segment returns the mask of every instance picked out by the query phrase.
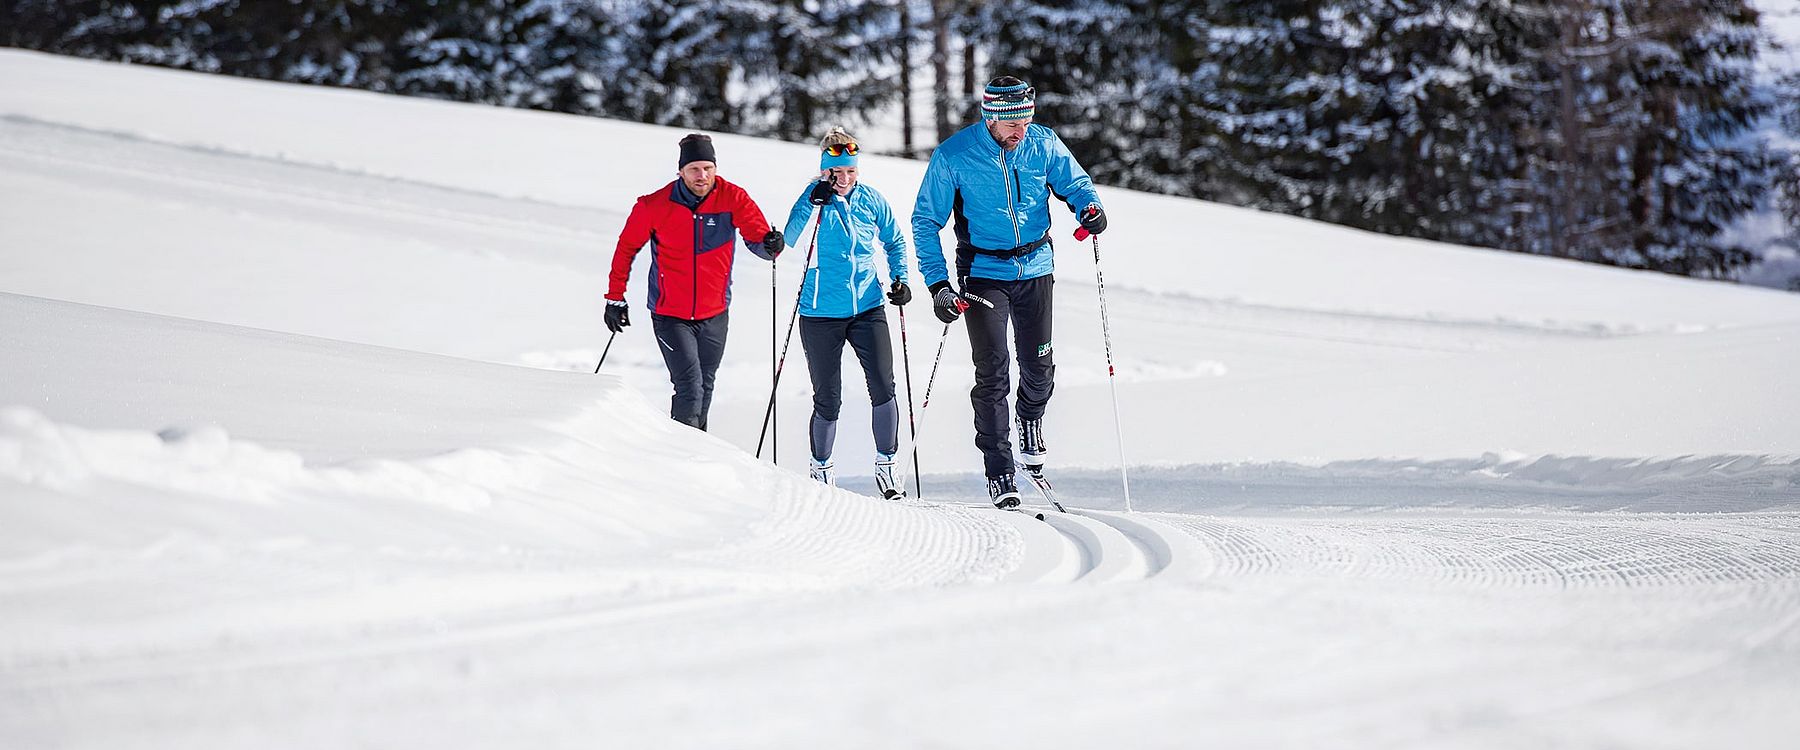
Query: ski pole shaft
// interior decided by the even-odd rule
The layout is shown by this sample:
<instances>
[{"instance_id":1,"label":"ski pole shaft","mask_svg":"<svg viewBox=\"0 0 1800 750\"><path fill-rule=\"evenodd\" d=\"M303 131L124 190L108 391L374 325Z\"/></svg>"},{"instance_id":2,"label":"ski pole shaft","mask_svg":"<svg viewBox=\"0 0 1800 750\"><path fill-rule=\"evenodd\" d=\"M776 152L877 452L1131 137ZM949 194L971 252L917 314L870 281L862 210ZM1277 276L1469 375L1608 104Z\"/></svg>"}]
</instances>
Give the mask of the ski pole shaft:
<instances>
[{"instance_id":1,"label":"ski pole shaft","mask_svg":"<svg viewBox=\"0 0 1800 750\"><path fill-rule=\"evenodd\" d=\"M599 361L594 372L595 374L599 373L614 341L618 333L615 330L611 335L603 351L602 356Z\"/></svg>"},{"instance_id":2,"label":"ski pole shaft","mask_svg":"<svg viewBox=\"0 0 1800 750\"><path fill-rule=\"evenodd\" d=\"M947 340L950 324L946 323L942 332L932 367L923 396L923 401L920 408L921 412L928 408L931 393Z\"/></svg>"},{"instance_id":3,"label":"ski pole shaft","mask_svg":"<svg viewBox=\"0 0 1800 750\"><path fill-rule=\"evenodd\" d=\"M920 407L921 412L928 406L932 388L944 350L951 324L945 323L934 358L933 364L924 394L923 402ZM958 295L964 302L959 310L965 310L970 307L970 301L978 303L990 309L994 309L994 303L982 297L965 291Z\"/></svg>"},{"instance_id":4,"label":"ski pole shaft","mask_svg":"<svg viewBox=\"0 0 1800 750\"><path fill-rule=\"evenodd\" d=\"M923 400L919 408L921 415L928 408L931 394L943 355L947 341L951 323L945 323L941 334L923 396ZM962 309L967 310L970 301L976 302L990 309L995 308L992 302L974 294L964 292L959 295L964 301Z\"/></svg>"},{"instance_id":5,"label":"ski pole shaft","mask_svg":"<svg viewBox=\"0 0 1800 750\"><path fill-rule=\"evenodd\" d=\"M1119 451L1121 477L1126 509L1128 513L1133 510L1131 501L1122 430L1116 387L1116 375L1110 338L1110 329L1097 235L1089 234L1084 227L1076 231L1075 235L1078 240L1091 238L1093 247L1105 353L1108 367L1108 374L1115 425L1115 433Z\"/></svg>"},{"instance_id":6,"label":"ski pole shaft","mask_svg":"<svg viewBox=\"0 0 1800 750\"><path fill-rule=\"evenodd\" d=\"M770 430L775 412L777 391L779 380L791 342L805 283L804 270L809 266L816 247L818 228L822 222L823 209L820 209L803 266L802 282L796 292L795 301L786 335L781 347L779 356L775 361L770 397L765 412L765 420L759 438L756 457L760 458L765 438L770 438ZM772 309L774 304L774 296L772 292ZM770 452L774 460L773 446ZM772 354L774 349L772 337Z\"/></svg>"},{"instance_id":7,"label":"ski pole shaft","mask_svg":"<svg viewBox=\"0 0 1800 750\"><path fill-rule=\"evenodd\" d=\"M908 400L909 429L915 473L915 492L918 498L923 499L918 446L917 439L917 422L913 406L914 402L914 391L910 371L910 362L905 311L904 306L899 306L900 329L902 344L903 367Z\"/></svg>"},{"instance_id":8,"label":"ski pole shaft","mask_svg":"<svg viewBox=\"0 0 1800 750\"><path fill-rule=\"evenodd\" d=\"M770 425L772 429L771 446L771 462L778 466L778 407L775 397L782 362L776 356L776 333L778 326L778 312L776 308L778 288L777 256L771 258L771 350L772 373L771 378Z\"/></svg>"}]
</instances>

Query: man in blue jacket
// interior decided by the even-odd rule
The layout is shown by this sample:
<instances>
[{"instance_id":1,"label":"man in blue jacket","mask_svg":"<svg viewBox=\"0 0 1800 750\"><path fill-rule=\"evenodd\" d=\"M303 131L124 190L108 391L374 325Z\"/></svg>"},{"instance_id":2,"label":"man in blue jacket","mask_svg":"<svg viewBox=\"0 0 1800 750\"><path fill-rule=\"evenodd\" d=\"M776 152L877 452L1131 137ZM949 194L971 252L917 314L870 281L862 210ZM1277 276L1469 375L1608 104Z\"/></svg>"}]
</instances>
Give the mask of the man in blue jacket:
<instances>
[{"instance_id":1,"label":"man in blue jacket","mask_svg":"<svg viewBox=\"0 0 1800 750\"><path fill-rule=\"evenodd\" d=\"M1001 76L986 85L981 109L984 121L961 130L939 146L930 159L912 215L920 272L933 296L934 312L947 324L966 312L977 382L971 392L978 449L982 450L991 500L1002 509L1019 505L1007 401L1009 374L1007 328L1011 323L1019 367L1017 419L1020 435L1019 464L1037 474L1047 458L1042 421L1053 388L1054 364L1051 330L1054 259L1050 238L1050 200L1053 195L1067 205L1090 234L1103 232L1107 221L1089 176L1051 129L1033 123L1035 89L1013 76ZM956 271L960 292L952 286L939 234L953 215L956 241ZM965 298L979 298L984 304L969 305Z\"/></svg>"}]
</instances>

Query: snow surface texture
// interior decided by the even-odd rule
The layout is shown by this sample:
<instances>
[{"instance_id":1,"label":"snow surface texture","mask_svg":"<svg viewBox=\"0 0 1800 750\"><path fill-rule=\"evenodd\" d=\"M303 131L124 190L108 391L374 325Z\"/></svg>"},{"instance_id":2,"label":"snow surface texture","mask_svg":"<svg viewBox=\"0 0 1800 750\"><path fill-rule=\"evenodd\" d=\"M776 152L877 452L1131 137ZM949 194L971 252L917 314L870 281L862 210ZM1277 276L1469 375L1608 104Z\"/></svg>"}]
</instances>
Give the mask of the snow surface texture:
<instances>
[{"instance_id":1,"label":"snow surface texture","mask_svg":"<svg viewBox=\"0 0 1800 750\"><path fill-rule=\"evenodd\" d=\"M1056 478L1073 513L1037 519L983 508L969 425L967 342L953 329L923 428L926 499L878 502L864 476L834 491L752 458L770 364L768 268L743 253L711 436L666 419L667 383L643 322L618 337L601 377L600 291L628 201L671 178L676 130L83 62L0 51L0 747L614 746L619 747L1787 747L1800 721L1800 395L1800 296L1393 239L1169 198L1104 191L1114 226L1101 241L1137 513L1123 513L1089 246L1059 239L1058 390L1048 425ZM811 148L720 136L721 169L771 210L784 210L811 175ZM791 368L781 387L783 467L804 466L805 371ZM922 165L866 156L864 178L905 210ZM838 464L853 476L871 449L855 386L849 387ZM921 389L942 327L914 304L911 361ZM780 320L801 270L779 269Z\"/></svg>"}]
</instances>

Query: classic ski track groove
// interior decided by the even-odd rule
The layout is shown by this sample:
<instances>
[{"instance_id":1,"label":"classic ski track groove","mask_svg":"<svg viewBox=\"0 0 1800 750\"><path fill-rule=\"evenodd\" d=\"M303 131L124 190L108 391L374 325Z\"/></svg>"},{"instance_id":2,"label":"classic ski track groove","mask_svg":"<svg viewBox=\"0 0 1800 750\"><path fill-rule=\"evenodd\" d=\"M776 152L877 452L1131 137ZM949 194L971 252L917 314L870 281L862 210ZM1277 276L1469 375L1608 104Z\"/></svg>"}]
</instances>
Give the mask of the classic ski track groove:
<instances>
[{"instance_id":1,"label":"classic ski track groove","mask_svg":"<svg viewBox=\"0 0 1800 750\"><path fill-rule=\"evenodd\" d=\"M1610 591L1649 587L1754 584L1800 580L1800 514L1790 512L1705 515L1614 513L1408 515L1399 517L1313 516L1226 517L1165 513L1126 513L1073 508L1067 514L1031 507L1045 514L1043 523L1019 513L978 509L979 514L1003 518L1024 537L1023 562L1004 580L1035 583L1126 581L1172 575L1183 579L1326 578L1416 583L1477 589L1516 588Z\"/></svg>"},{"instance_id":2,"label":"classic ski track groove","mask_svg":"<svg viewBox=\"0 0 1800 750\"><path fill-rule=\"evenodd\" d=\"M1230 517L1153 513L1154 517L1199 541L1211 554L1218 577L1298 577L1420 582L1482 589L1540 587L1559 589L1619 590L1646 587L1759 583L1800 579L1800 513L1722 514L1717 516L1611 513L1534 516L1484 515L1381 517Z\"/></svg>"},{"instance_id":3,"label":"classic ski track groove","mask_svg":"<svg viewBox=\"0 0 1800 750\"><path fill-rule=\"evenodd\" d=\"M1155 520L1122 514L1071 508L1067 513L1033 505L1025 509L1043 515L1042 522L1024 513L989 509L985 506L970 506L1002 520L1019 532L1026 545L1018 566L1003 580L1014 583L1113 582L1148 579L1174 567L1185 575L1208 576L1216 566L1209 551L1194 538L1169 525Z\"/></svg>"}]
</instances>

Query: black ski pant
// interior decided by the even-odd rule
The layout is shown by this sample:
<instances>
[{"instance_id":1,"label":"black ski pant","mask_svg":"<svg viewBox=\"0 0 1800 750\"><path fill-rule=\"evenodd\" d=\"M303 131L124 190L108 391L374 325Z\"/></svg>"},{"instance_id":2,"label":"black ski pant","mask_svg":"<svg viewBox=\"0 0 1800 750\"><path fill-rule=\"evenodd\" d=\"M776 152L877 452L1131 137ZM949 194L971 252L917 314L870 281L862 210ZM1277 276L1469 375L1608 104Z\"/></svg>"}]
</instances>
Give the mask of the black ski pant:
<instances>
[{"instance_id":1,"label":"black ski pant","mask_svg":"<svg viewBox=\"0 0 1800 750\"><path fill-rule=\"evenodd\" d=\"M831 457L842 397L841 364L843 347L848 342L861 364L872 407L872 424L877 452L891 455L898 450L898 421L891 338L883 307L878 306L853 317L843 318L800 317L800 332L813 388L813 409L810 433L813 460L823 462Z\"/></svg>"},{"instance_id":2,"label":"black ski pant","mask_svg":"<svg viewBox=\"0 0 1800 750\"><path fill-rule=\"evenodd\" d=\"M707 427L707 418L714 390L715 376L723 355L728 331L728 311L704 320L692 320L652 314L653 328L674 389L671 401L671 417L675 420L704 431Z\"/></svg>"},{"instance_id":3,"label":"black ski pant","mask_svg":"<svg viewBox=\"0 0 1800 750\"><path fill-rule=\"evenodd\" d=\"M1014 473L1014 461L1008 398L1011 353L1006 333L1010 322L1019 370L1019 383L1016 396L1018 417L1029 420L1042 418L1053 390L1055 368L1051 340L1052 321L1053 275L1015 281L968 278L962 289L993 304L992 309L978 302L971 304L964 315L975 369L975 384L971 392L977 448L983 453L986 474L991 477Z\"/></svg>"}]
</instances>

